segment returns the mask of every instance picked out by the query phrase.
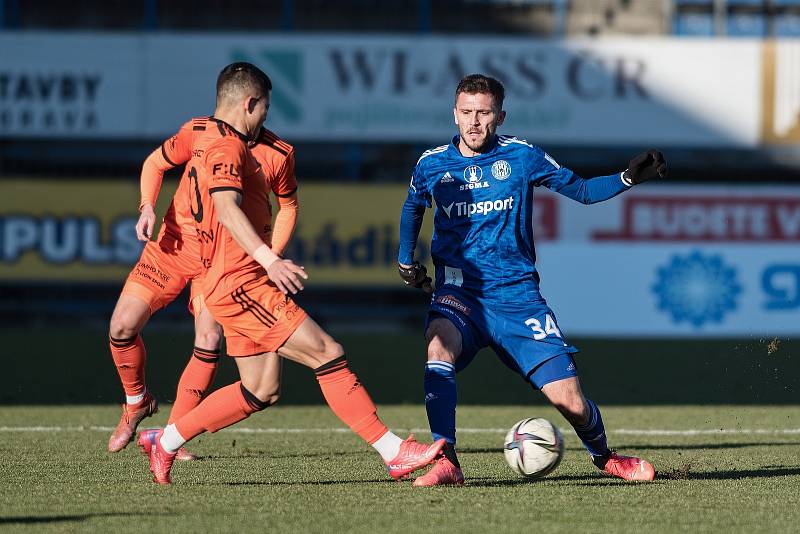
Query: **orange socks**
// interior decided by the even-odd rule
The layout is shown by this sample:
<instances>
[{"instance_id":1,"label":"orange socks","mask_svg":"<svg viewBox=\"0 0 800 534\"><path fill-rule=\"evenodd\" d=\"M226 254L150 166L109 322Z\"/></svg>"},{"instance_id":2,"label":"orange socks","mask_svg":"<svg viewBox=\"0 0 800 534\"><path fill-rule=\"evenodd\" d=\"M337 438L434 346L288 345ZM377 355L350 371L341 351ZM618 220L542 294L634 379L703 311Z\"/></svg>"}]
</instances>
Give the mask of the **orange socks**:
<instances>
[{"instance_id":1,"label":"orange socks","mask_svg":"<svg viewBox=\"0 0 800 534\"><path fill-rule=\"evenodd\" d=\"M352 430L371 445L388 431L377 415L375 406L366 390L349 368L345 357L342 356L314 370L326 401L333 412Z\"/></svg>"},{"instance_id":2,"label":"orange socks","mask_svg":"<svg viewBox=\"0 0 800 534\"><path fill-rule=\"evenodd\" d=\"M110 350L126 395L130 396L134 396L143 394L145 390L145 382L144 384L145 373L146 351L140 334L133 337L122 339L110 338Z\"/></svg>"},{"instance_id":3,"label":"orange socks","mask_svg":"<svg viewBox=\"0 0 800 534\"><path fill-rule=\"evenodd\" d=\"M220 354L219 350L208 350L194 347L193 354L181 376L178 386L174 403L169 419L168 424L174 423L198 405L206 395L215 377Z\"/></svg>"},{"instance_id":4,"label":"orange socks","mask_svg":"<svg viewBox=\"0 0 800 534\"><path fill-rule=\"evenodd\" d=\"M255 412L265 409L269 404L261 401L238 382L219 389L211 394L192 410L175 422L178 433L187 441L206 431L215 432L245 419Z\"/></svg>"},{"instance_id":5,"label":"orange socks","mask_svg":"<svg viewBox=\"0 0 800 534\"><path fill-rule=\"evenodd\" d=\"M371 445L389 431L377 416L376 408L365 389L348 367L344 355L314 370L326 401L333 412L352 430ZM179 418L173 414L172 420L180 436L187 442L205 431L215 432L245 419L255 412L265 409L269 404L261 401L245 388L240 381L214 391L195 407Z\"/></svg>"}]
</instances>

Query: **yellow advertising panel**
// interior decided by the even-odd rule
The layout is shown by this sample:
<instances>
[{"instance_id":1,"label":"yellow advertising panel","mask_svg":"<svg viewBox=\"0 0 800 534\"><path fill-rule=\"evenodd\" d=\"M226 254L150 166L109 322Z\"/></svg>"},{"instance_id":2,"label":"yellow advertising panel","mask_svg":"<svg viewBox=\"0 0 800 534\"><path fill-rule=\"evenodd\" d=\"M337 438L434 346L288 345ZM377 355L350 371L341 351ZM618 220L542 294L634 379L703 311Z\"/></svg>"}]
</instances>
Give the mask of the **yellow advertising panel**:
<instances>
[{"instance_id":1,"label":"yellow advertising panel","mask_svg":"<svg viewBox=\"0 0 800 534\"><path fill-rule=\"evenodd\" d=\"M5 178L0 183L0 248L2 264L0 280L71 281L105 281L122 280L138 257L142 249L133 229L138 216L137 212L139 193L138 182L134 180L12 180Z\"/></svg>"},{"instance_id":2,"label":"yellow advertising panel","mask_svg":"<svg viewBox=\"0 0 800 534\"><path fill-rule=\"evenodd\" d=\"M397 273L397 254L399 243L399 220L407 189L406 185L316 184L301 185L299 191L301 205L298 227L286 255L306 267L312 283L322 283L328 285L394 285L402 283ZM427 261L432 224L432 214L427 215L417 248L418 258Z\"/></svg>"},{"instance_id":3,"label":"yellow advertising panel","mask_svg":"<svg viewBox=\"0 0 800 534\"><path fill-rule=\"evenodd\" d=\"M142 245L134 237L139 193L137 180L22 180L3 179L0 183L0 281L107 282L122 281L140 255ZM298 226L286 255L305 266L310 276L309 285L395 285L401 282L396 272L400 213L406 192L405 185L379 185L301 184L299 192L301 205ZM176 186L175 182L166 182L162 190L157 208L158 215L163 215ZM427 260L430 235L430 217L426 217L426 224L421 235L417 255Z\"/></svg>"}]
</instances>

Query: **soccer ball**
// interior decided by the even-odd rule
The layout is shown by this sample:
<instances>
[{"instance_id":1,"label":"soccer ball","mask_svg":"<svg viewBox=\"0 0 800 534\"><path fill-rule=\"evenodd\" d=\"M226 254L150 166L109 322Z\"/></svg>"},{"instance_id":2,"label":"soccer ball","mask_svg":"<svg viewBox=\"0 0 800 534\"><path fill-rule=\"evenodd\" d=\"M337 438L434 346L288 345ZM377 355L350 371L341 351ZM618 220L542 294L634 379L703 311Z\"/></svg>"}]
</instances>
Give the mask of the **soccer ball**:
<instances>
[{"instance_id":1,"label":"soccer ball","mask_svg":"<svg viewBox=\"0 0 800 534\"><path fill-rule=\"evenodd\" d=\"M513 471L522 476L533 479L543 477L551 472L558 466L563 454L563 438L559 430L547 420L542 418L527 418L518 422L510 429L505 438L504 453L506 461Z\"/></svg>"}]
</instances>

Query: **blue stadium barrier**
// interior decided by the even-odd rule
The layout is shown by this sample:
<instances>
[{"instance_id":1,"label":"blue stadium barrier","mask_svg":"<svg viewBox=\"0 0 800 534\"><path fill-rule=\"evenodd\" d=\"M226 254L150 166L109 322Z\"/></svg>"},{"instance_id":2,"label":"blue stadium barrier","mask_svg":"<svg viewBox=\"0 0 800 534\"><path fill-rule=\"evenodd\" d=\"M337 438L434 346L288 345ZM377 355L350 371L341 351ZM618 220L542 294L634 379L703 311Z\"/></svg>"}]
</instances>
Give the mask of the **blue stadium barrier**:
<instances>
[{"instance_id":1,"label":"blue stadium barrier","mask_svg":"<svg viewBox=\"0 0 800 534\"><path fill-rule=\"evenodd\" d=\"M421 33L430 33L432 27L431 0L419 0L417 9L418 11L418 31Z\"/></svg>"},{"instance_id":2,"label":"blue stadium barrier","mask_svg":"<svg viewBox=\"0 0 800 534\"><path fill-rule=\"evenodd\" d=\"M368 9L380 4L402 10L416 15L416 31L423 34L431 32L436 12L441 9L443 4L451 3L457 8L459 4L509 5L536 5L548 7L552 10L554 17L553 35L562 36L566 33L566 21L570 4L569 0L442 0L435 3L431 0L415 0L408 2L400 2L396 0L381 3L374 0L340 0L335 4L348 8L358 7ZM125 3L127 7L136 6L140 8L141 18L137 16L130 20L129 30L155 31L163 28L162 16L165 9L174 15L175 8L182 5L188 8L193 2L185 0L133 0ZM0 0L0 28L17 28L21 27L20 10L27 15L25 24L34 28L40 21L30 21L30 14L36 11L35 2L25 2L21 0ZM275 0L267 3L273 9L280 8L280 19L272 28L276 27L283 31L296 30L299 19L309 16L308 5L294 0ZM61 8L58 3L48 2L46 7L42 8L48 15L41 19L46 22L55 16L70 14L66 1ZM85 12L98 1L94 0L83 6L82 11ZM74 28L81 28L81 21L79 17L75 22ZM214 2L202 2L199 10ZM91 28L97 21L93 20L88 23ZM113 6L106 11L113 13Z\"/></svg>"},{"instance_id":3,"label":"blue stadium barrier","mask_svg":"<svg viewBox=\"0 0 800 534\"><path fill-rule=\"evenodd\" d=\"M790 13L786 13L782 14L776 14L773 18L773 36L777 38L786 37L796 37L800 36L800 14Z\"/></svg>"},{"instance_id":4,"label":"blue stadium barrier","mask_svg":"<svg viewBox=\"0 0 800 534\"><path fill-rule=\"evenodd\" d=\"M679 13L675 15L673 22L673 34L678 36L695 37L706 37L715 35L714 26L714 16L710 13L687 13L683 14Z\"/></svg>"},{"instance_id":5,"label":"blue stadium barrier","mask_svg":"<svg viewBox=\"0 0 800 534\"><path fill-rule=\"evenodd\" d=\"M143 27L145 30L152 31L158 29L158 0L145 0L144 11Z\"/></svg>"},{"instance_id":6,"label":"blue stadium barrier","mask_svg":"<svg viewBox=\"0 0 800 534\"><path fill-rule=\"evenodd\" d=\"M20 26L19 15L19 0L0 0L0 28L17 28Z\"/></svg>"},{"instance_id":7,"label":"blue stadium barrier","mask_svg":"<svg viewBox=\"0 0 800 534\"><path fill-rule=\"evenodd\" d=\"M726 24L726 34L731 37L766 37L768 25L766 15L754 13L733 13L727 15Z\"/></svg>"}]
</instances>

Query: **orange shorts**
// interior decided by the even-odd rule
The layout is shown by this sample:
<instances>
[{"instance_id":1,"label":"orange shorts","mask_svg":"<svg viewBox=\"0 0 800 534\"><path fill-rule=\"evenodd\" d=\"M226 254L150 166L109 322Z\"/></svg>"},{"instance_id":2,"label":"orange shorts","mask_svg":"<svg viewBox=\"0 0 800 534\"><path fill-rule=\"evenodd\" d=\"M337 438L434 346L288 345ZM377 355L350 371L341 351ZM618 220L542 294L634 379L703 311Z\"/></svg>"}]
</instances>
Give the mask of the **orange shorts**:
<instances>
[{"instance_id":1,"label":"orange shorts","mask_svg":"<svg viewBox=\"0 0 800 534\"><path fill-rule=\"evenodd\" d=\"M157 242L149 241L145 246L139 260L130 273L121 293L134 296L146 302L152 314L172 302L181 292L190 280L197 280L202 272L199 244L195 238L180 239L163 233ZM195 284L199 294L201 286L193 282L189 308L194 312L191 305L198 296L195 292Z\"/></svg>"},{"instance_id":2,"label":"orange shorts","mask_svg":"<svg viewBox=\"0 0 800 534\"><path fill-rule=\"evenodd\" d=\"M223 327L228 355L234 357L241 357L277 351L295 331L307 317L307 313L264 276L245 283L231 292L215 291L216 295L212 299L206 298L205 304L216 320Z\"/></svg>"}]
</instances>

